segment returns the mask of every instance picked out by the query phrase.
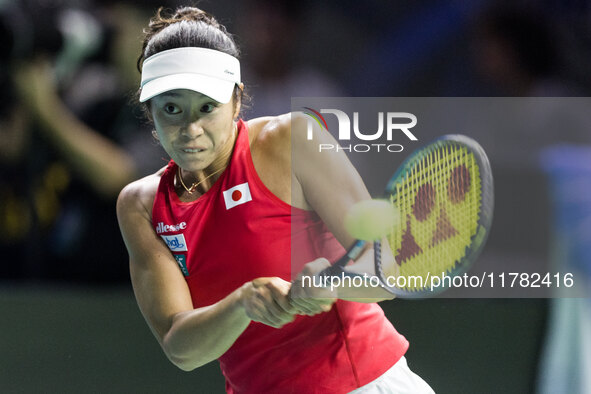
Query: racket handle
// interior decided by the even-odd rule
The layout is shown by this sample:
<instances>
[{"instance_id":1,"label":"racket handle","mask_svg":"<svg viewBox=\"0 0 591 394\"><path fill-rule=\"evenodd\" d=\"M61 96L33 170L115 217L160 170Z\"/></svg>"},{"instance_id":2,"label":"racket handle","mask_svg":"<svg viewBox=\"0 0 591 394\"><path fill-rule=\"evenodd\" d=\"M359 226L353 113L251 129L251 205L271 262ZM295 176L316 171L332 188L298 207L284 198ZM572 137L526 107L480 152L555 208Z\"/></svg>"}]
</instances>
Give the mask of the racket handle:
<instances>
[{"instance_id":1,"label":"racket handle","mask_svg":"<svg viewBox=\"0 0 591 394\"><path fill-rule=\"evenodd\" d=\"M337 261L334 265L337 266L342 267L346 266L349 261L354 260L358 258L362 252L367 242L363 240L357 240L344 256Z\"/></svg>"},{"instance_id":2,"label":"racket handle","mask_svg":"<svg viewBox=\"0 0 591 394\"><path fill-rule=\"evenodd\" d=\"M344 256L334 263L332 266L325 269L318 274L320 277L332 276L336 274L340 274L343 270L342 271L342 267L346 266L349 261L358 258L367 242L363 240L357 240Z\"/></svg>"}]
</instances>

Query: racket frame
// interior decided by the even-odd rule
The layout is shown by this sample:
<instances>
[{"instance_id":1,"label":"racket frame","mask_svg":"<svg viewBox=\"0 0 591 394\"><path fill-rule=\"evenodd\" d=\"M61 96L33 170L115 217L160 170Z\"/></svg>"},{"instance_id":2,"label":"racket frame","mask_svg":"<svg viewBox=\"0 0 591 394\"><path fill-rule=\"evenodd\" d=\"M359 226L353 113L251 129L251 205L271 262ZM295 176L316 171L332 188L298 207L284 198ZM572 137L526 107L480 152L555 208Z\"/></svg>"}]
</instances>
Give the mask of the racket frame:
<instances>
[{"instance_id":1,"label":"racket frame","mask_svg":"<svg viewBox=\"0 0 591 394\"><path fill-rule=\"evenodd\" d=\"M494 187L491 166L484 149L473 139L464 135L456 134L449 134L436 139L429 144L414 151L410 155L399 167L387 184L385 191L386 197L390 199L397 183L405 178L406 174L433 151L451 142L465 147L475 158L479 171L481 190L481 208L476 230L464 255L450 272L446 273L451 278L466 272L477 258L485 245L492 222L494 207ZM429 290L422 290L410 291L388 285L381 263L381 242L377 239L374 243L374 264L375 272L385 290L401 298L423 298L435 296L448 289L442 286L433 291ZM357 259L360 255L368 241L362 240L357 240L344 256L337 261L331 266L318 274L324 277L338 275L344 275L353 277L362 275L343 270L349 261Z\"/></svg>"}]
</instances>

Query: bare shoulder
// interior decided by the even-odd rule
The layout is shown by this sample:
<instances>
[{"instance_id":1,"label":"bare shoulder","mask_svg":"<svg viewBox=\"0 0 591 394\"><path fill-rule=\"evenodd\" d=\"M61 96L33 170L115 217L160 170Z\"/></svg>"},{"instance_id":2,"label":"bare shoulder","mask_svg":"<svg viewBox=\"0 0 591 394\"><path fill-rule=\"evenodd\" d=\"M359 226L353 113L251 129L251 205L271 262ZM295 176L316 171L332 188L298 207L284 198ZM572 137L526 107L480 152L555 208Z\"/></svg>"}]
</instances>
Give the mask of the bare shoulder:
<instances>
[{"instance_id":1,"label":"bare shoulder","mask_svg":"<svg viewBox=\"0 0 591 394\"><path fill-rule=\"evenodd\" d=\"M162 168L157 172L135 181L124 187L120 193L117 202L117 214L120 221L124 217L131 214L140 214L151 221L152 207L160 180L165 168Z\"/></svg>"},{"instance_id":2,"label":"bare shoulder","mask_svg":"<svg viewBox=\"0 0 591 394\"><path fill-rule=\"evenodd\" d=\"M248 126L250 131L251 147L253 149L262 149L272 151L279 149L281 150L286 148L289 149L291 129L291 113L281 115L257 118L248 121Z\"/></svg>"},{"instance_id":3,"label":"bare shoulder","mask_svg":"<svg viewBox=\"0 0 591 394\"><path fill-rule=\"evenodd\" d=\"M292 203L291 174L291 114L278 115L280 116L258 118L248 121L251 156L254 166L259 177L266 187L277 197L288 204Z\"/></svg>"},{"instance_id":4,"label":"bare shoulder","mask_svg":"<svg viewBox=\"0 0 591 394\"><path fill-rule=\"evenodd\" d=\"M293 148L300 149L304 148L308 149L311 145L307 143L308 118L302 112L292 112L276 116L256 118L248 121L248 125L250 133L250 142L252 151L263 151L267 156L289 158ZM314 126L310 131L315 135L319 132Z\"/></svg>"}]
</instances>

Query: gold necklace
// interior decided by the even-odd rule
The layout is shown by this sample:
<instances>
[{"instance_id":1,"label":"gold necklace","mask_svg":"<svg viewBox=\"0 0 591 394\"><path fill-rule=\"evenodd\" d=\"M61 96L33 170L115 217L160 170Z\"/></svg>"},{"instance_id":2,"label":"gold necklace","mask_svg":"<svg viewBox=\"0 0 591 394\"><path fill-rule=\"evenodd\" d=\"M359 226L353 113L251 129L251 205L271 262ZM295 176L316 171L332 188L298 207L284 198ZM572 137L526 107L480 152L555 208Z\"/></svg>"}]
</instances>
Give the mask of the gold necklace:
<instances>
[{"instance_id":1,"label":"gold necklace","mask_svg":"<svg viewBox=\"0 0 591 394\"><path fill-rule=\"evenodd\" d=\"M178 168L178 175L180 182L183 187L189 194L193 194L195 190L200 184L204 182L211 177L215 175L225 169L225 167L223 167L213 173L209 175L204 179L198 182L194 182L188 189L184 182L182 177L180 165Z\"/></svg>"},{"instance_id":2,"label":"gold necklace","mask_svg":"<svg viewBox=\"0 0 591 394\"><path fill-rule=\"evenodd\" d=\"M188 189L183 180L180 165L178 168L178 176L181 184L186 191L190 194L192 194L199 185L204 182L211 177L215 175L225 169L225 167L223 167L208 176L204 179L198 182L193 183L190 188L189 187ZM238 124L234 123L233 134L234 132L234 138L236 138L237 130L237 125Z\"/></svg>"}]
</instances>

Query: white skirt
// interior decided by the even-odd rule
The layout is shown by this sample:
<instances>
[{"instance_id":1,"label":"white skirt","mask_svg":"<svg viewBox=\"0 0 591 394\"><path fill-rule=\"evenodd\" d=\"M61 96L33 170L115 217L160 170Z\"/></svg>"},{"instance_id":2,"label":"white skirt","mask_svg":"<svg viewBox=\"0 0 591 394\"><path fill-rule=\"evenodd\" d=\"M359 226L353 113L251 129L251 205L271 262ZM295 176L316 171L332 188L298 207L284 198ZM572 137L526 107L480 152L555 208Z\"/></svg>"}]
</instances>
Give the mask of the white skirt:
<instances>
[{"instance_id":1,"label":"white skirt","mask_svg":"<svg viewBox=\"0 0 591 394\"><path fill-rule=\"evenodd\" d=\"M409 369L405 357L402 357L397 363L382 375L375 380L364 386L350 392L350 394L434 394L433 390L424 380Z\"/></svg>"}]
</instances>

